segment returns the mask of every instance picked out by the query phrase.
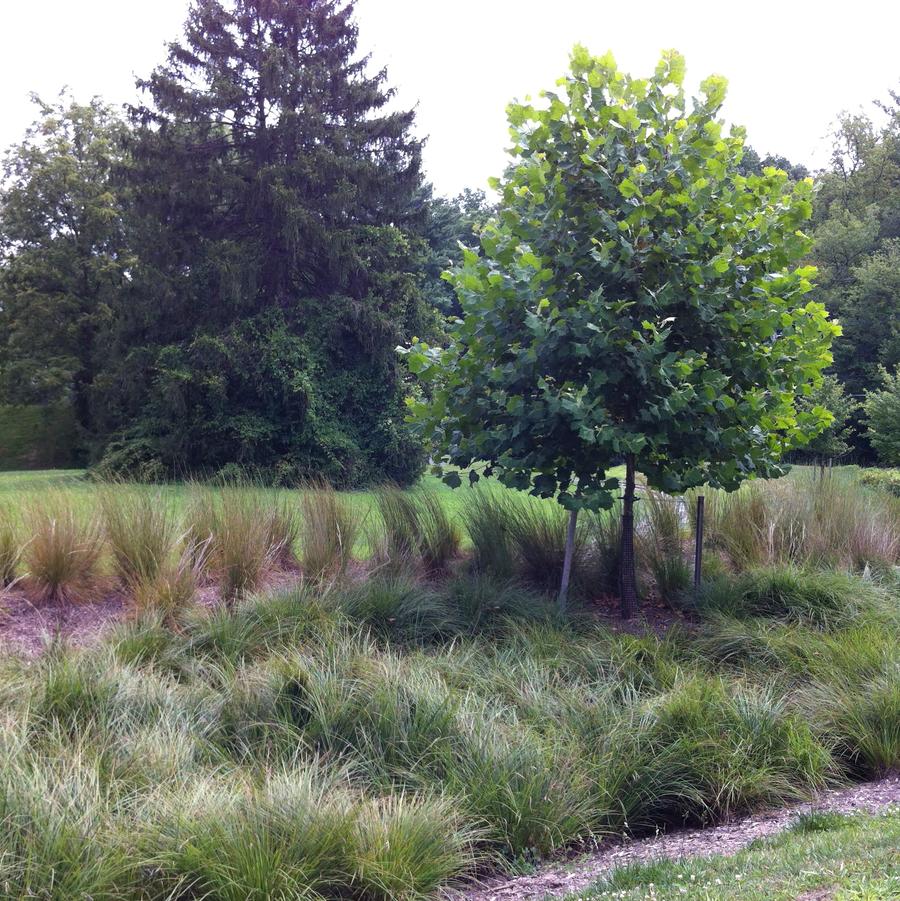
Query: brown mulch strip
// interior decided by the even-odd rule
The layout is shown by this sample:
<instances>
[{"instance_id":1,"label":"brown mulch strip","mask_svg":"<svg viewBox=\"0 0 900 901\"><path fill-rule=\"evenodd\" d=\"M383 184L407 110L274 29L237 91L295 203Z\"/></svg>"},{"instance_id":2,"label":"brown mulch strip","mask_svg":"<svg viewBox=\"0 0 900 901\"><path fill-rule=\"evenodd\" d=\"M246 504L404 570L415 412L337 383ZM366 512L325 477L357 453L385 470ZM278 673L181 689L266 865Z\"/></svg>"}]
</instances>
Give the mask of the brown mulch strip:
<instances>
[{"instance_id":1,"label":"brown mulch strip","mask_svg":"<svg viewBox=\"0 0 900 901\"><path fill-rule=\"evenodd\" d=\"M9 653L29 658L40 656L52 641L59 640L75 646L86 646L95 642L117 624L126 620L130 614L126 594L120 589L111 589L97 599L74 602L70 600L35 603L23 589L14 587L0 593L0 654ZM298 584L302 577L297 568L286 568L269 574L261 590L268 591L282 589ZM197 603L203 607L214 608L222 602L215 582L209 582L198 590Z\"/></svg>"},{"instance_id":2,"label":"brown mulch strip","mask_svg":"<svg viewBox=\"0 0 900 901\"><path fill-rule=\"evenodd\" d=\"M619 598L614 595L601 595L583 603L583 609L585 613L600 622L613 633L624 633L640 636L650 634L662 637L673 627L689 629L696 624L696 620L687 613L672 608L651 598L642 601L638 616L624 621L621 616Z\"/></svg>"},{"instance_id":3,"label":"brown mulch strip","mask_svg":"<svg viewBox=\"0 0 900 901\"><path fill-rule=\"evenodd\" d=\"M444 896L447 901L544 901L584 890L601 877L624 865L663 859L678 859L735 854L756 839L777 834L792 825L800 815L814 811L844 813L874 813L900 809L900 777L895 775L878 781L825 792L811 802L759 813L709 828L685 830L638 840L606 840L594 852L560 863L550 865L533 875L510 878L492 877L470 887L448 891Z\"/></svg>"}]
</instances>

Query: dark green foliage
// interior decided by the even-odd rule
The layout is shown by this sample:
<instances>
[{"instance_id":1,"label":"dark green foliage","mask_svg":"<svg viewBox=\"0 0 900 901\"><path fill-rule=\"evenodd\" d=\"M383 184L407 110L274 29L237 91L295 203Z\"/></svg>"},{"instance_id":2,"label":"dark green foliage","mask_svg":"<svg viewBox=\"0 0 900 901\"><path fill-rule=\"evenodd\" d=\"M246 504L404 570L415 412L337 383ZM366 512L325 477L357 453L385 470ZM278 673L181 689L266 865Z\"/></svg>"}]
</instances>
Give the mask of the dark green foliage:
<instances>
[{"instance_id":1,"label":"dark green foliage","mask_svg":"<svg viewBox=\"0 0 900 901\"><path fill-rule=\"evenodd\" d=\"M14 318L0 348L0 375L7 397L18 402L70 401L102 457L101 472L150 478L218 473L240 463L283 485L318 475L337 485L413 481L423 458L403 427L404 391L394 348L403 338L432 328L420 296L423 214L420 201L420 145L411 133L413 113L391 110L385 72L369 73L367 59L358 56L352 4L333 0L263 3L258 0L193 0L182 41L170 45L168 60L141 83L146 104L132 110L124 157L114 158L111 135L124 131L101 106L41 109L46 122L53 113L58 143L45 150L35 136L10 159L16 177L3 198L4 239L15 243L20 218L47 218L41 199L70 169L85 182L54 202L84 204L93 230L77 243L66 229L27 254L16 246L3 278L3 316ZM35 277L57 286L82 259L90 260L89 287L35 288ZM20 397L15 385L38 385L26 365L48 384L36 396ZM109 170L116 166L115 188L129 198L125 217L109 184ZM126 238L132 253L113 256L113 240ZM84 162L72 132L87 145ZM50 343L59 360L43 352ZM102 337L103 355L92 349Z\"/></svg>"},{"instance_id":2,"label":"dark green foliage","mask_svg":"<svg viewBox=\"0 0 900 901\"><path fill-rule=\"evenodd\" d=\"M866 435L880 462L891 467L900 464L900 365L896 370L891 373L882 368L880 372L880 385L878 389L867 391L863 406L865 414Z\"/></svg>"},{"instance_id":3,"label":"dark green foliage","mask_svg":"<svg viewBox=\"0 0 900 901\"><path fill-rule=\"evenodd\" d=\"M819 191L816 202L813 258L820 270L817 295L840 320L844 334L834 345L835 373L848 395L858 398L879 386L881 366L893 371L900 362L900 100L895 92L874 118L862 113L842 113L837 119L830 169L818 176ZM871 453L857 414L853 423L857 433L853 438L854 448L867 456Z\"/></svg>"},{"instance_id":4,"label":"dark green foliage","mask_svg":"<svg viewBox=\"0 0 900 901\"><path fill-rule=\"evenodd\" d=\"M79 426L90 431L90 390L97 372L111 351L102 339L132 260L128 251L122 215L122 196L112 174L122 159L121 141L125 128L115 113L98 99L80 105L64 93L53 105L34 98L40 114L21 144L10 148L3 165L5 179L0 192L0 404L52 406L47 416L56 416L58 407L70 407ZM70 436L57 452L68 458L76 447Z\"/></svg>"},{"instance_id":5,"label":"dark green foliage","mask_svg":"<svg viewBox=\"0 0 900 901\"><path fill-rule=\"evenodd\" d=\"M813 387L809 395L799 397L797 403L799 409L809 412L818 407L828 410L833 418L830 424L799 451L803 458L823 465L836 459L846 456L852 448L853 429L852 422L860 406L858 402L848 395L843 386L834 375L826 375L818 386Z\"/></svg>"},{"instance_id":6,"label":"dark green foliage","mask_svg":"<svg viewBox=\"0 0 900 901\"><path fill-rule=\"evenodd\" d=\"M0 406L0 470L14 470L70 468L82 463L81 442L73 409L69 404L43 405L4 405Z\"/></svg>"},{"instance_id":7,"label":"dark green foliage","mask_svg":"<svg viewBox=\"0 0 900 901\"><path fill-rule=\"evenodd\" d=\"M427 218L424 234L429 250L424 269L426 278L425 287L425 299L442 314L456 316L462 312L455 290L442 276L443 272L450 269L460 257L460 244L469 247L477 245L481 229L494 212L483 191L466 189L462 194L452 198L435 197L427 206Z\"/></svg>"}]
</instances>

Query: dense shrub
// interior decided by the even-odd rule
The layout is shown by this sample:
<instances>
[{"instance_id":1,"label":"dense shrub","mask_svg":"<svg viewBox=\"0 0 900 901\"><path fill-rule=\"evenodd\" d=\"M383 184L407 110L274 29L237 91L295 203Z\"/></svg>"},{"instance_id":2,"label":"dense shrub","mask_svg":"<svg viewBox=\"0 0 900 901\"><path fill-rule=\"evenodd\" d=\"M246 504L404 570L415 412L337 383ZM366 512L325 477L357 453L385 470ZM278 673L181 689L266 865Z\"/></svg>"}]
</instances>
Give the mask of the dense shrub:
<instances>
[{"instance_id":1,"label":"dense shrub","mask_svg":"<svg viewBox=\"0 0 900 901\"><path fill-rule=\"evenodd\" d=\"M879 460L883 465L894 466L900 464L900 366L891 373L882 366L880 372L881 385L879 389L867 391L863 407L865 415L866 435Z\"/></svg>"}]
</instances>

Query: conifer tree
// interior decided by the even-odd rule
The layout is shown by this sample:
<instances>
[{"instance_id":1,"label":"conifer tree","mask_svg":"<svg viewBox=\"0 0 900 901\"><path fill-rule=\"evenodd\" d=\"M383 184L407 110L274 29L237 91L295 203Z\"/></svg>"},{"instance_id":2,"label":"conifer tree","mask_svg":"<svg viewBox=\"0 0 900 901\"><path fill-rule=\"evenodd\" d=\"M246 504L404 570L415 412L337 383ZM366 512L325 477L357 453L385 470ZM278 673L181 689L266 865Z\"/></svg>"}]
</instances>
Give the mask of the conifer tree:
<instances>
[{"instance_id":1,"label":"conifer tree","mask_svg":"<svg viewBox=\"0 0 900 901\"><path fill-rule=\"evenodd\" d=\"M419 243L412 211L420 182L420 144L411 134L413 113L393 110L385 71L371 72L368 58L358 56L352 3L338 0L193 0L182 41L170 45L167 61L141 83L147 103L133 110L133 164L127 176L135 195L135 243L141 258L121 311L119 368L98 391L98 413L116 435L106 454L110 467L155 461L171 471L218 469L233 463L256 466L290 477L315 473L345 484L387 478L405 483L418 472L420 455L402 428L403 386L392 350L403 335L420 327Z\"/></svg>"}]
</instances>

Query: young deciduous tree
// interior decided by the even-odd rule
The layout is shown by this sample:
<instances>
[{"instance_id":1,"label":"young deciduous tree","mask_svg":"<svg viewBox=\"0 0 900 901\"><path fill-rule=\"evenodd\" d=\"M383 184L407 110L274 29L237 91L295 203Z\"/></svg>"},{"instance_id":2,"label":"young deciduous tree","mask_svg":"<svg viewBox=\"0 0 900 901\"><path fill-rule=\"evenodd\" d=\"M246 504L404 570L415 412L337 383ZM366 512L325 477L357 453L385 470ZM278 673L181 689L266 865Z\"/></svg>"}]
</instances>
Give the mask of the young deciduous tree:
<instances>
[{"instance_id":1,"label":"young deciduous tree","mask_svg":"<svg viewBox=\"0 0 900 901\"><path fill-rule=\"evenodd\" d=\"M625 460L621 589L623 615L637 612L633 543L635 474L642 471L650 486L673 493L704 484L733 490L743 479L781 475L781 453L815 435L829 420L821 407L798 412L795 397L808 393L831 358L828 347L839 330L820 304L805 301L814 270L794 265L810 248L801 227L811 214L812 182L791 183L784 172L768 167L760 175L739 175L744 131L724 132L718 117L726 92L726 80L715 76L703 81L700 98L688 103L683 87L684 59L674 51L664 54L652 77L640 80L619 72L610 54L599 59L577 46L568 75L538 103L514 103L507 109L513 142L511 163L496 186L501 196L498 217L482 231L480 250L465 249L462 264L450 273L464 314L446 349L416 343L406 351L410 369L431 386L430 400L414 404L413 414L436 447L436 459L466 469L480 462L506 486L557 500L570 510L610 507L621 481L608 471ZM457 471L443 476L451 486L461 483Z\"/></svg>"}]
</instances>

